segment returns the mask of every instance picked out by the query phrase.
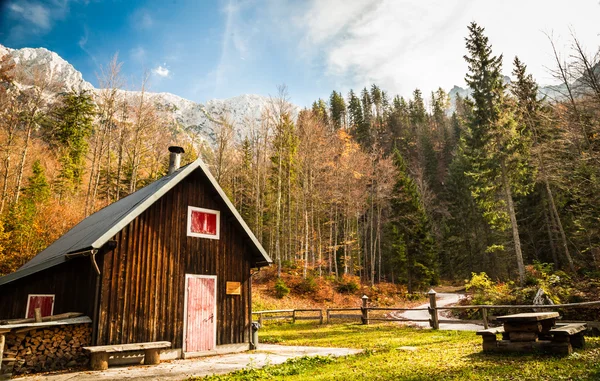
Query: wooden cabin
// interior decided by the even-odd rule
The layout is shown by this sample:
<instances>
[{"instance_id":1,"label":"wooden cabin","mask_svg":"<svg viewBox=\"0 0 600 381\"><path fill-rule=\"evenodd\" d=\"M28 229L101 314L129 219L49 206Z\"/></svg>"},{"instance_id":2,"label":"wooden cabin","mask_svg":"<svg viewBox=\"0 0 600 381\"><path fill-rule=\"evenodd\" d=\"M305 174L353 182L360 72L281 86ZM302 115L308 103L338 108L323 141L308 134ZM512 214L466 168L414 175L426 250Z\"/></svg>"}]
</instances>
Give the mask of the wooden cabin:
<instances>
[{"instance_id":1,"label":"wooden cabin","mask_svg":"<svg viewBox=\"0 0 600 381\"><path fill-rule=\"evenodd\" d=\"M41 308L43 316L71 312L81 312L93 319L91 342L96 345L167 341L183 355L211 353L229 348L248 348L251 337L251 276L254 269L270 265L272 261L201 159L178 169L179 155L184 151L179 147L170 147L171 163L169 174L132 194L108 206L85 219L15 272L0 278L0 319L32 317L36 307Z\"/></svg>"}]
</instances>

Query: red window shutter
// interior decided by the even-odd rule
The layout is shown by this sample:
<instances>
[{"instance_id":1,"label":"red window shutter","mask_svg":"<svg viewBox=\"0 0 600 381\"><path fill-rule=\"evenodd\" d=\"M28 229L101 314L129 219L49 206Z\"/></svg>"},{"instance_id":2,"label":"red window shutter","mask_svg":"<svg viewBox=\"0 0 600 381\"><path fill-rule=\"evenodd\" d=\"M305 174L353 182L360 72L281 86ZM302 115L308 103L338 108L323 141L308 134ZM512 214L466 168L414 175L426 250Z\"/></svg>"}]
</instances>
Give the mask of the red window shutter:
<instances>
[{"instance_id":1,"label":"red window shutter","mask_svg":"<svg viewBox=\"0 0 600 381\"><path fill-rule=\"evenodd\" d=\"M41 317L50 316L53 314L54 295L29 295L27 314L26 318L35 318L35 308L41 308Z\"/></svg>"},{"instance_id":2,"label":"red window shutter","mask_svg":"<svg viewBox=\"0 0 600 381\"><path fill-rule=\"evenodd\" d=\"M216 214L204 212L196 211L192 211L192 220L191 231L194 233L216 235L217 233L217 218Z\"/></svg>"}]
</instances>

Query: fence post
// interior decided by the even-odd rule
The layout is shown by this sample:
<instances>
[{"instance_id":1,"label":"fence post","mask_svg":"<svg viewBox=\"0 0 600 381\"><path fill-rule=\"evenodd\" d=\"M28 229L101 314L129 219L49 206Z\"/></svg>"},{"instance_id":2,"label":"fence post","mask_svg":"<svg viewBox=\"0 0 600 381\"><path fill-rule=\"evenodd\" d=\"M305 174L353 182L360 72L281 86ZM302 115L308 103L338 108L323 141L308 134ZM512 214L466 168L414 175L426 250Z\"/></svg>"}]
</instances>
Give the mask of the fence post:
<instances>
[{"instance_id":1,"label":"fence post","mask_svg":"<svg viewBox=\"0 0 600 381\"><path fill-rule=\"evenodd\" d=\"M296 312L295 308L292 312L292 323L295 323L296 319Z\"/></svg>"},{"instance_id":2,"label":"fence post","mask_svg":"<svg viewBox=\"0 0 600 381\"><path fill-rule=\"evenodd\" d=\"M484 329L488 329L489 328L488 317L488 313L487 308L482 308L482 315L483 319Z\"/></svg>"},{"instance_id":3,"label":"fence post","mask_svg":"<svg viewBox=\"0 0 600 381\"><path fill-rule=\"evenodd\" d=\"M362 305L361 309L362 313L362 319L361 317L362 323L363 324L369 324L368 321L368 309L367 309L369 296L363 295L362 300Z\"/></svg>"},{"instance_id":4,"label":"fence post","mask_svg":"<svg viewBox=\"0 0 600 381\"><path fill-rule=\"evenodd\" d=\"M263 312L259 313L259 323L262 328L263 326L263 313L261 313Z\"/></svg>"},{"instance_id":5,"label":"fence post","mask_svg":"<svg viewBox=\"0 0 600 381\"><path fill-rule=\"evenodd\" d=\"M329 324L330 324L330 311L328 308L326 311L326 323Z\"/></svg>"},{"instance_id":6,"label":"fence post","mask_svg":"<svg viewBox=\"0 0 600 381\"><path fill-rule=\"evenodd\" d=\"M320 325L324 324L323 323L323 312L320 308L319 313L319 317Z\"/></svg>"},{"instance_id":7,"label":"fence post","mask_svg":"<svg viewBox=\"0 0 600 381\"><path fill-rule=\"evenodd\" d=\"M428 293L430 304L429 308L430 317L431 315L430 322L430 326L434 329L439 329L439 323L437 311L436 298L436 293L432 288Z\"/></svg>"}]
</instances>

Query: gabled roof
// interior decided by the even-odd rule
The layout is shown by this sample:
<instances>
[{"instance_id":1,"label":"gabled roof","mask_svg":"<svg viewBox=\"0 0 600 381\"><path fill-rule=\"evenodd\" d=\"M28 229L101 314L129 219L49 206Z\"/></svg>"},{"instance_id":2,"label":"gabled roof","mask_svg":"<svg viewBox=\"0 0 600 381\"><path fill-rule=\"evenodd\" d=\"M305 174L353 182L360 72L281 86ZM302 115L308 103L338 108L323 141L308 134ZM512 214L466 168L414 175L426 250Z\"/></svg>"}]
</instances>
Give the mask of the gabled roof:
<instances>
[{"instance_id":1,"label":"gabled roof","mask_svg":"<svg viewBox=\"0 0 600 381\"><path fill-rule=\"evenodd\" d=\"M104 208L86 218L16 271L0 278L0 285L5 284L62 263L67 260L66 254L101 248L114 236L161 197L198 168L202 170L227 206L252 244L250 246L258 266L264 266L273 262L224 192L201 159L199 159L172 173L157 180L143 188Z\"/></svg>"}]
</instances>

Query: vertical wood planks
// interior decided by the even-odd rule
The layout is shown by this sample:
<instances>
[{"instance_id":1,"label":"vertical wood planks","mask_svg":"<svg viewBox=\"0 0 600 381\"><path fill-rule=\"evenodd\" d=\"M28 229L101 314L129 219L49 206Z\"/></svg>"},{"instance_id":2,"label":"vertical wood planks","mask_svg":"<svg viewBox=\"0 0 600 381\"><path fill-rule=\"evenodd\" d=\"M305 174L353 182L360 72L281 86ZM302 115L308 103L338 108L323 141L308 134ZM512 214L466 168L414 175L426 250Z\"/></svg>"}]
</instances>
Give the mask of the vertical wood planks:
<instances>
[{"instance_id":1,"label":"vertical wood planks","mask_svg":"<svg viewBox=\"0 0 600 381\"><path fill-rule=\"evenodd\" d=\"M185 281L185 274L217 275L215 294L217 299L217 345L248 342L251 317L249 313L250 294L250 256L244 234L199 169L169 191L114 237L119 243L113 252L104 255L98 345L166 340L172 342L173 348L183 348ZM221 235L219 240L193 237L186 237L187 205L209 208L221 211ZM242 284L242 295L226 295L226 281L236 281Z\"/></svg>"}]
</instances>

